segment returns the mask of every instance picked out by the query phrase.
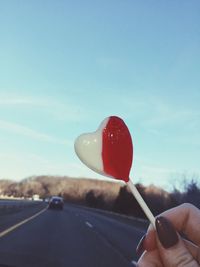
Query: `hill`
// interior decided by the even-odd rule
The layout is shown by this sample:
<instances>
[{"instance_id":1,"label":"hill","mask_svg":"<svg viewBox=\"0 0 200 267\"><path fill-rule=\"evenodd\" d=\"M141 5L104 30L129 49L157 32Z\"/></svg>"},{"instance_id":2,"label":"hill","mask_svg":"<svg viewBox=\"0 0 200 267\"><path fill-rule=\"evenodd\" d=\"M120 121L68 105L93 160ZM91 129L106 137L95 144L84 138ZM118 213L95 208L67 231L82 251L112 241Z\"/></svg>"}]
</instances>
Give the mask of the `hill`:
<instances>
[{"instance_id":1,"label":"hill","mask_svg":"<svg viewBox=\"0 0 200 267\"><path fill-rule=\"evenodd\" d=\"M61 196L68 202L84 205L96 208L111 210L116 212L145 218L144 214L128 187L123 182L116 182L112 180L108 181L94 179L80 178L75 178L64 176L63 177L57 176L33 176L28 178L24 179L19 182L8 180L0 180L0 194L9 196L31 198L34 194L38 194L42 199L55 195ZM176 189L171 193L167 192L161 188L151 185L146 187L138 183L136 186L153 213L155 216L165 210L173 207L185 202L190 202L200 208L200 190L195 181L191 181L186 187L185 191L181 192Z\"/></svg>"}]
</instances>

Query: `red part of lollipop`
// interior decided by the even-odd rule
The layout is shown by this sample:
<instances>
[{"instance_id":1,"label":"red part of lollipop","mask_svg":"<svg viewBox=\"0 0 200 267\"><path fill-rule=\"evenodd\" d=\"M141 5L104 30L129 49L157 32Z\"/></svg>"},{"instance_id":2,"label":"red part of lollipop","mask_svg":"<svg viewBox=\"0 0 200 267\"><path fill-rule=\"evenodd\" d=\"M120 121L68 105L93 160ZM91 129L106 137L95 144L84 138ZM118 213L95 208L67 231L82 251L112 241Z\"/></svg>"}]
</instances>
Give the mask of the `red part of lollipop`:
<instances>
[{"instance_id":1,"label":"red part of lollipop","mask_svg":"<svg viewBox=\"0 0 200 267\"><path fill-rule=\"evenodd\" d=\"M111 116L106 126L103 131L102 141L102 155L104 170L104 172L108 175L120 180L124 180L125 182L129 182L129 175L132 163L133 157L133 148L132 139L128 128L124 122L121 118L115 116Z\"/></svg>"}]
</instances>

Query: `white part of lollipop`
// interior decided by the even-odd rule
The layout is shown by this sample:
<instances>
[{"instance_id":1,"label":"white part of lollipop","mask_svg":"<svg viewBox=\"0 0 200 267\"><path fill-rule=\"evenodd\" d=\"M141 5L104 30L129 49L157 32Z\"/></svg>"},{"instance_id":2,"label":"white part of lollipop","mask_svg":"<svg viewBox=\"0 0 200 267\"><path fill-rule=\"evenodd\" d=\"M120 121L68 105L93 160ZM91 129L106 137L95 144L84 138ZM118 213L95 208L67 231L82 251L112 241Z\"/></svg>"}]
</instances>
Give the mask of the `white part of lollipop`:
<instances>
[{"instance_id":1,"label":"white part of lollipop","mask_svg":"<svg viewBox=\"0 0 200 267\"><path fill-rule=\"evenodd\" d=\"M106 118L101 124L97 130L96 132L90 133L80 135L75 141L74 147L77 155L82 162L87 166L94 171L103 175L105 175L104 171L102 155L102 137L103 131L106 126L108 122L109 118Z\"/></svg>"},{"instance_id":2,"label":"white part of lollipop","mask_svg":"<svg viewBox=\"0 0 200 267\"><path fill-rule=\"evenodd\" d=\"M131 180L130 179L127 183L131 191L136 199L138 203L142 209L153 226L155 229L155 218L151 211L144 200L139 192Z\"/></svg>"}]
</instances>

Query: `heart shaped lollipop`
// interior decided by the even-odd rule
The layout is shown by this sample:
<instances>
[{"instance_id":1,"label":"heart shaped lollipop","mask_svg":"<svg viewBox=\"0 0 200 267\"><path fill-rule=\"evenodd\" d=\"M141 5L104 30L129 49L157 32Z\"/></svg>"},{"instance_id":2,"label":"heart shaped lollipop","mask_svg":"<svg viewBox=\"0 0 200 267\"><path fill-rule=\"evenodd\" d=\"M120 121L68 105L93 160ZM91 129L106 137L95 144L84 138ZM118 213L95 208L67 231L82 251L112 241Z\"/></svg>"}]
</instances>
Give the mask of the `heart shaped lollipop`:
<instances>
[{"instance_id":1,"label":"heart shaped lollipop","mask_svg":"<svg viewBox=\"0 0 200 267\"><path fill-rule=\"evenodd\" d=\"M129 175L132 163L133 153L133 148L131 136L127 127L123 120L116 116L112 116L107 118L102 122L97 131L93 133L83 134L76 139L75 146L75 150L78 156L88 167L101 174L116 178L128 182L129 178Z\"/></svg>"},{"instance_id":2,"label":"heart shaped lollipop","mask_svg":"<svg viewBox=\"0 0 200 267\"><path fill-rule=\"evenodd\" d=\"M101 174L125 181L130 188L135 197L148 218L155 227L155 219L153 215L143 199L135 186L129 178L129 175L132 163L133 155L133 148L132 139L128 128L122 119L118 117L114 116L110 116L103 121L95 132L91 133L83 134L78 137L75 142L75 149L76 153L82 162L90 168L95 171Z\"/></svg>"}]
</instances>

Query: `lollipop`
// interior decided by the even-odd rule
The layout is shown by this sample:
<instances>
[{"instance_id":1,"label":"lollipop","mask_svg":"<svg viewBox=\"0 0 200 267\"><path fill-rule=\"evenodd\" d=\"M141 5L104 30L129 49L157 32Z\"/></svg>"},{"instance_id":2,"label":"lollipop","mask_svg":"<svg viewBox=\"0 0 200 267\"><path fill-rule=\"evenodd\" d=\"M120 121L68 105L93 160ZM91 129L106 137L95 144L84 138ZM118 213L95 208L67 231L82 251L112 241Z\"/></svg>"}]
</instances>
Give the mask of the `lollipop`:
<instances>
[{"instance_id":1,"label":"lollipop","mask_svg":"<svg viewBox=\"0 0 200 267\"><path fill-rule=\"evenodd\" d=\"M127 183L136 199L148 218L155 227L155 219L153 215L133 183L130 179L129 176L133 158L133 146L131 136L127 126L126 125L123 120L115 116L111 116L104 120L96 131L92 133L83 134L78 137L75 142L75 149L76 153L82 162L86 165L91 169L101 174L120 180L122 180Z\"/></svg>"}]
</instances>

